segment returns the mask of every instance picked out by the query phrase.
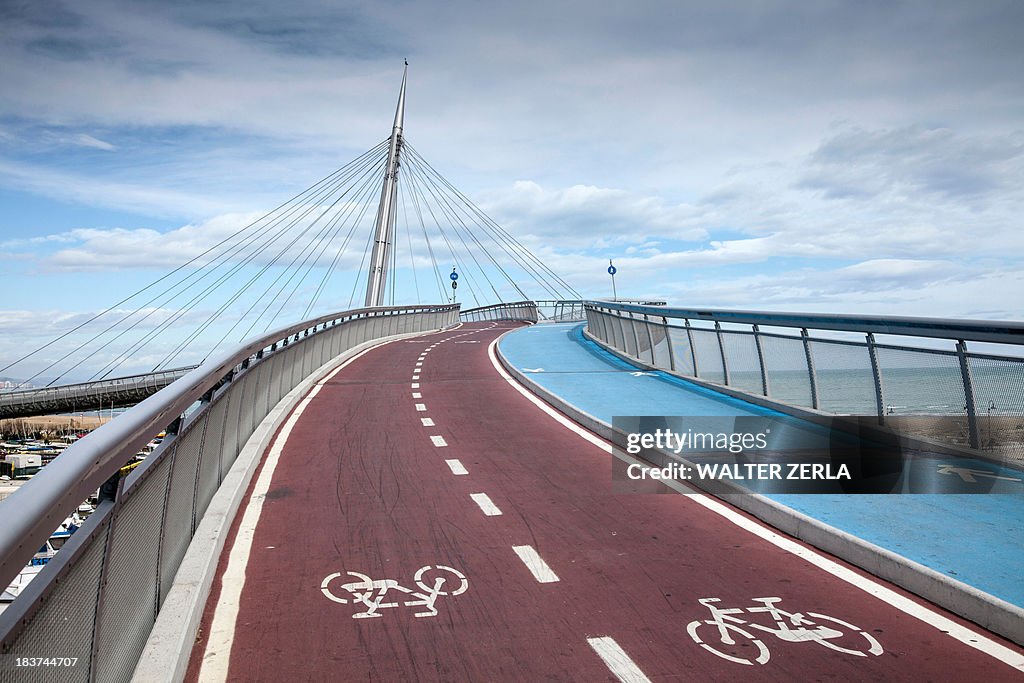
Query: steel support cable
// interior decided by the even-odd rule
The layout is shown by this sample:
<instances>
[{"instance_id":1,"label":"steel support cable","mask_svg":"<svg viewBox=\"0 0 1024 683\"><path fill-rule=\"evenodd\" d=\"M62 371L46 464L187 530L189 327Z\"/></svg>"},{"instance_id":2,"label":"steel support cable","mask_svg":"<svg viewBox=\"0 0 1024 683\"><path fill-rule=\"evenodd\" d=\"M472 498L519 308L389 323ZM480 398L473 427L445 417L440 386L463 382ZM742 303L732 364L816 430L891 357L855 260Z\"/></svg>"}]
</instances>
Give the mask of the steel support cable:
<instances>
[{"instance_id":1,"label":"steel support cable","mask_svg":"<svg viewBox=\"0 0 1024 683\"><path fill-rule=\"evenodd\" d=\"M576 293L565 281L482 211L472 203L469 199L442 176L419 154L411 150L414 157L420 163L424 164L434 177L456 197L466 207L480 219L472 221L483 228L485 233L496 239L498 246L504 251L543 288L558 298L565 296L557 291L557 286L553 286L548 283L549 278L561 284L570 292ZM531 260L539 265L541 269L548 272L551 278L540 273L530 264ZM520 252L527 259L523 259L516 252Z\"/></svg>"},{"instance_id":2,"label":"steel support cable","mask_svg":"<svg viewBox=\"0 0 1024 683\"><path fill-rule=\"evenodd\" d=\"M449 250L454 264L458 266L460 262L455 253L455 249L449 239L447 234L441 226L441 221L439 221L430 202L428 202L422 186L422 179L414 169L407 175L415 182L415 187L421 198L425 207L431 216L438 231ZM473 300L479 305L480 303L476 293L476 287L473 286L474 276L468 266L462 268L462 274L465 278L465 284L468 291ZM439 210L443 207L438 206Z\"/></svg>"},{"instance_id":3,"label":"steel support cable","mask_svg":"<svg viewBox=\"0 0 1024 683\"><path fill-rule=\"evenodd\" d=\"M444 289L444 283L438 265L427 231L426 227L416 194L410 191L410 196L425 239L432 266L436 276L436 282L440 297L439 301L442 302L447 299L447 295Z\"/></svg>"},{"instance_id":4,"label":"steel support cable","mask_svg":"<svg viewBox=\"0 0 1024 683\"><path fill-rule=\"evenodd\" d=\"M449 207L442 197L440 197L435 187L426 180L423 176L418 174L418 169L416 171L421 182L425 183L436 203L438 208L444 215L449 222L451 228L473 263L480 272L482 278L492 290L497 300L502 302L502 298L484 269L481 265L474 252L466 241L456 224L459 220L458 216L452 214Z\"/></svg>"},{"instance_id":5,"label":"steel support cable","mask_svg":"<svg viewBox=\"0 0 1024 683\"><path fill-rule=\"evenodd\" d=\"M354 162L350 162L305 190L290 198L267 213L178 266L151 283L127 296L67 331L60 334L0 369L0 373L7 370L48 348L115 310L120 306L137 297L175 275L233 240L238 239L248 231L253 230L275 213L326 183L330 182L332 178L342 172ZM121 323L192 276L191 272L187 277L169 286L141 306L117 321L113 326ZM80 350L91 341L80 345L22 383L27 383ZM382 147L387 143L386 139L375 147ZM199 270L208 267L206 263ZM100 332L100 336L110 329Z\"/></svg>"},{"instance_id":6,"label":"steel support cable","mask_svg":"<svg viewBox=\"0 0 1024 683\"><path fill-rule=\"evenodd\" d=\"M418 211L421 204L426 210L432 219L437 230L448 249L453 265L458 266L459 262L451 243L441 229L440 224L425 196L414 173L408 173L408 184L411 190L411 194ZM439 288L442 294L442 300L450 300L444 286L444 279L436 265L437 261L435 260L435 270L438 274ZM467 275L466 287L472 295L473 290L471 280Z\"/></svg>"},{"instance_id":7,"label":"steel support cable","mask_svg":"<svg viewBox=\"0 0 1024 683\"><path fill-rule=\"evenodd\" d=\"M419 194L420 198L425 206L447 247L452 258L453 263L457 266L459 262L456 256L452 244L437 218L431 206L427 201L420 186L420 182L415 173L408 173L410 184ZM464 274L466 278L466 287L472 297L478 306L480 305L479 300L476 295L472 282L472 278L468 269L464 269Z\"/></svg>"},{"instance_id":8,"label":"steel support cable","mask_svg":"<svg viewBox=\"0 0 1024 683\"><path fill-rule=\"evenodd\" d=\"M368 232L367 239L357 272L358 273L362 272L364 262L366 261L374 236L374 231L372 230ZM354 279L352 292L348 304L348 308L351 308L355 295L356 289L359 283L359 278L358 276Z\"/></svg>"},{"instance_id":9,"label":"steel support cable","mask_svg":"<svg viewBox=\"0 0 1024 683\"><path fill-rule=\"evenodd\" d=\"M308 305L306 310L303 315L303 318L307 318L318 300L324 289L329 278L334 271L338 261L354 235L355 231L362 222L365 215L370 205L369 196L362 200L360 210L353 223L342 245L336 253L330 266L325 273L316 292ZM355 279L358 281L358 272Z\"/></svg>"},{"instance_id":10,"label":"steel support cable","mask_svg":"<svg viewBox=\"0 0 1024 683\"><path fill-rule=\"evenodd\" d=\"M151 303L164 294L170 294L158 306L157 310L152 310L118 333L107 345L112 344L157 312L183 294L190 288L200 283L223 267L227 265L249 246L253 242L240 242L227 249L213 261L193 272L189 277L199 273L211 266L204 274L179 292L172 293L174 286L167 289L147 303ZM192 309L188 306L135 342L92 376L89 381L105 377L150 341ZM279 234L269 241L274 242L289 226L280 224L288 216L293 214L303 204L296 204L282 213L266 226L272 235L276 225ZM309 196L317 198L325 193L330 194L338 186L345 181L345 175L327 184L318 183L321 187ZM122 320L103 331L68 354L69 356L97 339L124 321ZM229 279L232 271L218 279L218 284ZM340 170L347 171L353 164L349 163ZM250 254L242 259L243 264L249 261ZM177 284L187 281L187 277ZM268 214L263 217L268 218L272 214ZM339 175L335 172L332 177Z\"/></svg>"},{"instance_id":11,"label":"steel support cable","mask_svg":"<svg viewBox=\"0 0 1024 683\"><path fill-rule=\"evenodd\" d=\"M386 159L381 159L376 166L368 168L359 181L360 185L353 193L352 201L347 204L332 221L327 224L319 239L314 243L309 243L309 252L304 254L306 247L292 259L291 264L275 280L275 284L285 272L290 272L289 278L269 301L264 310L257 319L258 321L271 308L294 278L304 267L306 271L293 288L278 310L265 327L265 332L273 324L304 280L315 261L311 262L310 258L316 251L318 245L321 251L317 254L317 260L344 225L339 219L349 213L355 201L365 201L368 190L372 190L374 182L386 163ZM328 241L323 239L327 231L332 225L336 226ZM297 269L291 270L299 256L303 256L302 262ZM273 284L266 289L265 295L272 289Z\"/></svg>"},{"instance_id":12,"label":"steel support cable","mask_svg":"<svg viewBox=\"0 0 1024 683\"><path fill-rule=\"evenodd\" d=\"M415 256L411 239L411 231L409 225L408 209L406 199L406 193L400 191L400 198L404 220L404 223L407 240L408 251L410 259L411 272L416 294L416 300L417 304L422 304L422 299L420 293L416 271Z\"/></svg>"},{"instance_id":13,"label":"steel support cable","mask_svg":"<svg viewBox=\"0 0 1024 683\"><path fill-rule=\"evenodd\" d=\"M451 227L454 232L475 265L480 272L483 279L492 290L496 298L499 302L503 300L486 272L480 264L475 254L466 241L462 234L455 225L459 221L458 216L454 216L455 220L451 222ZM439 198L432 184L427 183L427 187L438 204L439 209L450 219L453 217L443 199Z\"/></svg>"},{"instance_id":14,"label":"steel support cable","mask_svg":"<svg viewBox=\"0 0 1024 683\"><path fill-rule=\"evenodd\" d=\"M175 359L186 347L219 318L224 311L236 301L295 245L301 239L312 229L324 214L323 212L288 243L245 284L241 289L236 292L223 304L196 330L178 345L157 367L165 366ZM301 220L311 213L318 205L314 204L295 220L293 224Z\"/></svg>"},{"instance_id":15,"label":"steel support cable","mask_svg":"<svg viewBox=\"0 0 1024 683\"><path fill-rule=\"evenodd\" d=\"M280 224L288 215L294 216L296 211L306 205L302 204L292 208L288 213L275 221L278 226L277 232L272 234L270 238L262 241L248 243L253 249L225 273L197 294L170 318L153 330L147 336L140 340L120 358L114 369L127 360L130 356L187 314L201 301L251 263L317 207L324 197L329 197L346 183L357 170L354 169L336 182L312 196L313 203L300 214L287 223ZM200 333L207 328L211 320L207 320L207 324L194 331ZM165 358L155 367L154 371L169 361ZM189 335L183 343L188 343L195 335ZM292 245L286 245L284 251L288 250ZM248 285L238 293L244 292Z\"/></svg>"},{"instance_id":16,"label":"steel support cable","mask_svg":"<svg viewBox=\"0 0 1024 683\"><path fill-rule=\"evenodd\" d=\"M490 226L491 230L505 241L514 245L520 250L522 255L533 262L560 284L571 294L576 298L582 298L578 292L512 235L478 207L435 169L410 145L406 144L412 156L425 166L437 179L450 189L452 193L459 197L467 207L481 218L484 226ZM507 247L506 252L513 253Z\"/></svg>"},{"instance_id":17,"label":"steel support cable","mask_svg":"<svg viewBox=\"0 0 1024 683\"><path fill-rule=\"evenodd\" d=\"M165 299L129 325L118 330L112 338L104 343L108 348L180 296L184 295L190 288L200 283L226 265L246 247L244 242L227 249L216 261L205 265L174 285L166 289L147 303L151 303L161 296L167 295ZM180 310L141 338L132 343L91 376L88 381L103 379L156 336L187 313L191 307ZM53 363L50 367L69 358L116 328L122 326L136 314L145 309L143 307L133 311L124 317L116 321ZM209 265L214 265L206 273L178 291L173 291L177 286L186 282L195 274L202 272ZM68 370L73 369L74 364L52 380L47 386L50 386L60 380ZM41 373L50 368L44 368ZM225 281L223 276L220 281Z\"/></svg>"},{"instance_id":18,"label":"steel support cable","mask_svg":"<svg viewBox=\"0 0 1024 683\"><path fill-rule=\"evenodd\" d=\"M305 268L305 272L282 303L278 310L265 327L264 331L268 331L305 280L312 268L340 231L344 224L340 219L344 216L351 213L351 209L357 204L349 202L338 214L333 221L337 226L329 238L320 241L310 249L297 270L292 273L279 292L273 298L267 308L276 300L298 272ZM368 199L367 195L372 191L374 183L379 178L379 172L384 169L385 159L376 166L369 168L360 181L361 185L353 194L353 200L365 203ZM311 259L316 249L316 245L321 247L315 259ZM289 268L294 264L296 256Z\"/></svg>"},{"instance_id":19,"label":"steel support cable","mask_svg":"<svg viewBox=\"0 0 1024 683\"><path fill-rule=\"evenodd\" d=\"M470 236L470 237L477 246L492 263L499 272L505 277L522 299L529 298L488 250L483 245L472 230L466 224L462 219L457 209L448 198L445 194L442 187L437 186L437 193L442 199L445 205L449 207L451 213L462 227L464 232ZM488 282L499 302L503 300L501 296L487 277ZM453 228L458 232L458 228L453 224ZM416 171L422 173L418 166ZM473 219L467 215L467 218Z\"/></svg>"},{"instance_id":20,"label":"steel support cable","mask_svg":"<svg viewBox=\"0 0 1024 683\"><path fill-rule=\"evenodd\" d=\"M422 163L468 207L472 211L480 217L485 227L490 226L490 228L503 242L513 244L529 260L535 263L571 293L580 298L579 294L562 278L513 236L479 208L435 169L414 149L410 147L411 153ZM511 255L514 250L506 249Z\"/></svg>"},{"instance_id":21,"label":"steel support cable","mask_svg":"<svg viewBox=\"0 0 1024 683\"><path fill-rule=\"evenodd\" d=\"M168 356L163 359L158 367L169 364L185 348L219 318L224 311L244 294L251 287L262 278L264 274L284 256L301 239L313 228L315 222L309 224L278 252L269 262L265 263L259 271L249 279L241 289L237 291L226 301L197 329L179 344ZM293 226L310 214L318 205L313 204L292 222Z\"/></svg>"},{"instance_id":22,"label":"steel support cable","mask_svg":"<svg viewBox=\"0 0 1024 683\"><path fill-rule=\"evenodd\" d=\"M226 251L224 259L191 285L197 285L223 267L228 265L249 246L253 249L225 273L199 293L210 293L229 280L244 267L252 262L258 254L283 235L297 220L282 225L284 219L298 209L298 205L276 219L271 227L276 226L276 234L271 232L271 238L260 243L250 242L237 244L230 250ZM198 301L206 298L196 296L170 318L136 341L93 375L89 381L104 378L163 332L193 309ZM324 194L331 195L347 178L343 177L336 183L321 189L313 197L317 202ZM157 311L151 311L127 328L119 332L108 344L112 344ZM186 288L166 299L159 305L161 309L190 289Z\"/></svg>"}]
</instances>

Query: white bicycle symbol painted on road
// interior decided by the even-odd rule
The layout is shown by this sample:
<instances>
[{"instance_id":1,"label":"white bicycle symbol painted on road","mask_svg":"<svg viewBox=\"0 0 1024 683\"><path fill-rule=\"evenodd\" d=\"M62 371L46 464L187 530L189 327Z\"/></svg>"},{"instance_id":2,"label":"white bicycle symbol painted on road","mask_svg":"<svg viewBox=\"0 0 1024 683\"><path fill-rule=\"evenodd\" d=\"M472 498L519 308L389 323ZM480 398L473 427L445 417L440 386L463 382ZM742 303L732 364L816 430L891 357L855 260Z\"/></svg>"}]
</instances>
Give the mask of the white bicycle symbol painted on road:
<instances>
[{"instance_id":1,"label":"white bicycle symbol painted on road","mask_svg":"<svg viewBox=\"0 0 1024 683\"><path fill-rule=\"evenodd\" d=\"M389 579L374 580L365 574L357 572L346 572L359 580L341 584L340 589L346 592L348 597L340 597L331 590L330 584L343 575L337 572L326 576L321 583L321 590L328 599L341 604L358 603L366 607L366 611L353 614L354 619L379 617L383 616L378 610L398 607L400 603L395 601L384 602L385 596L392 590L412 597L405 601L401 605L412 607L421 607L425 609L415 613L414 617L432 617L438 614L435 603L439 596L456 596L465 592L469 586L465 576L457 570L443 565L429 565L420 568L414 575L414 583L421 590L416 590L400 585L397 580ZM447 585L448 590L441 590Z\"/></svg>"},{"instance_id":2,"label":"white bicycle symbol painted on road","mask_svg":"<svg viewBox=\"0 0 1024 683\"><path fill-rule=\"evenodd\" d=\"M819 613L789 613L775 606L782 600L778 597L753 598L754 603L762 603L757 607L720 609L712 603L720 602L720 598L703 598L698 601L711 611L712 619L691 621L687 628L688 635L703 648L722 658L744 665L763 664L769 660L770 654L767 647L750 630L756 630L773 635L787 643L814 642L833 650L856 656L881 655L884 649L874 637L853 624ZM753 660L739 656L737 650L729 648L716 649L697 633L704 626L716 626L720 646L735 646L739 642L751 641L757 649L757 655ZM752 614L768 613L775 621L774 627L749 622L734 615L745 612ZM710 635L711 630L704 628L704 636ZM843 645L838 644L836 640L842 640Z\"/></svg>"}]
</instances>

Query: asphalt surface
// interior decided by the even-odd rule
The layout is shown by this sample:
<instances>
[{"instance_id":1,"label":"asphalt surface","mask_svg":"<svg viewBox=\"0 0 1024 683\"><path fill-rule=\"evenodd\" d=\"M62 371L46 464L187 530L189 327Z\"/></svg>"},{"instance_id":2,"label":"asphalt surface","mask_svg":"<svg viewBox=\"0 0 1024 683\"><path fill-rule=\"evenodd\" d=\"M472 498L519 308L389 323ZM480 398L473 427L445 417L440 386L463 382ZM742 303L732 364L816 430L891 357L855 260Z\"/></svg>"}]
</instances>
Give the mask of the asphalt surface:
<instances>
[{"instance_id":1,"label":"asphalt surface","mask_svg":"<svg viewBox=\"0 0 1024 683\"><path fill-rule=\"evenodd\" d=\"M764 527L741 514L739 524L689 495L611 492L612 455L556 421L511 386L492 364L487 347L509 324L480 323L372 349L324 382L279 434L236 520L193 654L188 680L461 681L825 680L1022 681L1021 657L1021 650L979 630L979 638L996 645L997 656L951 637L935 626L875 596L868 575L841 563L846 573L864 578L866 588L845 580L743 526ZM925 612L964 625L962 621L925 604ZM233 559L244 567L244 584L231 569ZM890 585L885 593L908 596Z\"/></svg>"}]
</instances>

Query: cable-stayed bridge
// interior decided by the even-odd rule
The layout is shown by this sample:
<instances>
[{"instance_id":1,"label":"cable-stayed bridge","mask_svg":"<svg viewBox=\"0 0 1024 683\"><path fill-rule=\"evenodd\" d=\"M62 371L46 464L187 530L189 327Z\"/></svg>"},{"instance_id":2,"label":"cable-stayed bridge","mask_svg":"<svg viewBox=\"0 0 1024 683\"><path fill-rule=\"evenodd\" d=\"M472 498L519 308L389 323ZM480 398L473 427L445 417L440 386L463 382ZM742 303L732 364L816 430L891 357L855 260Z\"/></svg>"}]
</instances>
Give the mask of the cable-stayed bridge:
<instances>
[{"instance_id":1,"label":"cable-stayed bridge","mask_svg":"<svg viewBox=\"0 0 1024 683\"><path fill-rule=\"evenodd\" d=\"M0 505L0 583L10 584L78 503L100 488L100 506L0 615L0 680L593 680L966 679L1015 680L1023 673L1019 451L984 406L998 402L1008 416L1022 413L1021 323L670 308L664 302L587 300L436 173L404 139L405 76L391 136L373 150L139 292L126 296L82 328L18 359L57 388L86 358L100 356L79 387L91 392L143 354L149 364L138 384L185 358L201 363L74 445ZM905 471L880 473L889 484L932 495L848 495L839 484L810 495L763 488L738 494L678 475L665 481L628 474L694 462L663 450L629 451L621 416L651 416L661 430L673 416L743 423L766 419L781 432L863 443L885 442L892 430L912 457ZM347 308L317 313L331 279L356 239L365 243ZM400 226L421 228L421 249L407 233L406 289L399 280ZM158 449L125 477L120 468L159 432L167 432ZM914 421L893 406L916 405L922 392L937 409ZM745 451L735 464L771 465L799 450L779 447L765 463ZM869 418L840 426L844 411ZM440 300L412 301L434 286ZM298 301L298 322L283 322ZM416 280L417 257L428 277Z\"/></svg>"}]
</instances>

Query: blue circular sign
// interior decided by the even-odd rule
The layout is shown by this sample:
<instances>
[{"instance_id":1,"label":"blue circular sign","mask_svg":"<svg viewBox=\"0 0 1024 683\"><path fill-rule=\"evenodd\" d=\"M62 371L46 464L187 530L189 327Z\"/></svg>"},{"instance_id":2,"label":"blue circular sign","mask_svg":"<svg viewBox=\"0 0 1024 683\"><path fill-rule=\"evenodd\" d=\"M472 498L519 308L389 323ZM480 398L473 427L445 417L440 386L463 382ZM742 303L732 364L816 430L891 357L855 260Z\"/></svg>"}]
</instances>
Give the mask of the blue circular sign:
<instances>
[{"instance_id":1,"label":"blue circular sign","mask_svg":"<svg viewBox=\"0 0 1024 683\"><path fill-rule=\"evenodd\" d=\"M610 275L614 275L617 273L617 269L612 265L610 265L607 270L607 271Z\"/></svg>"},{"instance_id":2,"label":"blue circular sign","mask_svg":"<svg viewBox=\"0 0 1024 683\"><path fill-rule=\"evenodd\" d=\"M457 280L459 276L458 277L458 273L453 271L450 275L450 279L453 281Z\"/></svg>"}]
</instances>

